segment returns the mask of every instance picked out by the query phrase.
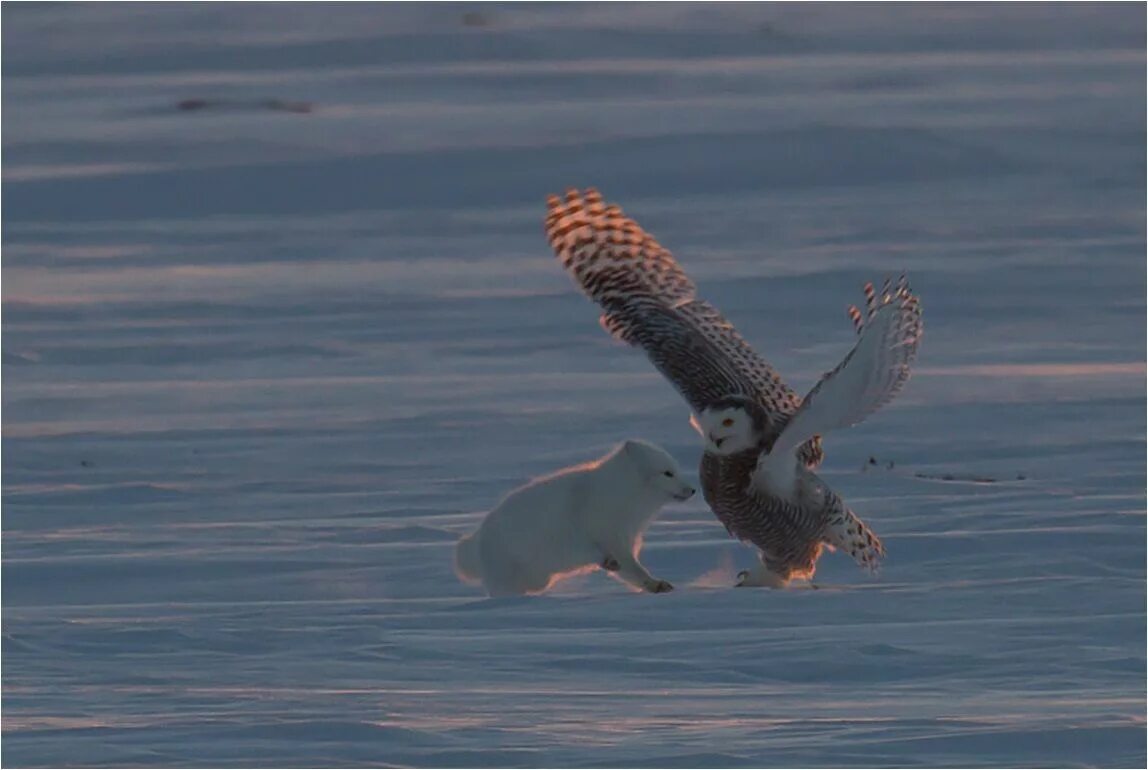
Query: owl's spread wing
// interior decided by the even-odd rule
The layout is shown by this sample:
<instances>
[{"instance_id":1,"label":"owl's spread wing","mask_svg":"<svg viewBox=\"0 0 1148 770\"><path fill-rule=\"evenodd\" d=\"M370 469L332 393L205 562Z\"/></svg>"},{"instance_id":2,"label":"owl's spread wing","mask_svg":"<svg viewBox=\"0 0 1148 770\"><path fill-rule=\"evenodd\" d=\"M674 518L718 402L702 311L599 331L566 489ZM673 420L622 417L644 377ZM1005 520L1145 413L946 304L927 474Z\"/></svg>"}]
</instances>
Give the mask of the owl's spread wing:
<instances>
[{"instance_id":1,"label":"owl's spread wing","mask_svg":"<svg viewBox=\"0 0 1148 770\"><path fill-rule=\"evenodd\" d=\"M780 422L798 409L801 400L745 341L715 307L697 298L695 286L670 253L615 205L605 206L598 191L590 188L584 193L569 189L563 199L550 195L544 231L563 265L587 295L603 308L600 323L612 335L644 350L654 365L674 386L697 414L725 396L740 395L756 399Z\"/></svg>"},{"instance_id":2,"label":"owl's spread wing","mask_svg":"<svg viewBox=\"0 0 1148 770\"><path fill-rule=\"evenodd\" d=\"M791 452L812 435L856 424L888 402L900 391L909 377L911 364L915 358L923 331L920 303L902 277L894 287L887 280L879 297L870 283L866 285L867 317L854 307L849 311L859 334L858 342L837 367L822 377L806 397L777 439L768 455L763 456L759 464L758 477L764 485L776 488L778 479L788 477L788 468L793 466Z\"/></svg>"}]
</instances>

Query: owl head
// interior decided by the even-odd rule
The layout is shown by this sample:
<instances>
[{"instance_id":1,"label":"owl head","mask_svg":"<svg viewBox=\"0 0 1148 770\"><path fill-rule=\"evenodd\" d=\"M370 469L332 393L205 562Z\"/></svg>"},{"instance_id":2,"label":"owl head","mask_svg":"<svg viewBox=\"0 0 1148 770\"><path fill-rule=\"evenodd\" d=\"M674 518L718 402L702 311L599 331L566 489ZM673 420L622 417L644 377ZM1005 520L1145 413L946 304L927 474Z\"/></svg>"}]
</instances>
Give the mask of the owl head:
<instances>
[{"instance_id":1,"label":"owl head","mask_svg":"<svg viewBox=\"0 0 1148 770\"><path fill-rule=\"evenodd\" d=\"M760 405L750 398L738 396L731 396L716 402L695 416L691 417L691 424L703 436L705 452L720 456L729 455L759 446L763 439L768 422Z\"/></svg>"}]
</instances>

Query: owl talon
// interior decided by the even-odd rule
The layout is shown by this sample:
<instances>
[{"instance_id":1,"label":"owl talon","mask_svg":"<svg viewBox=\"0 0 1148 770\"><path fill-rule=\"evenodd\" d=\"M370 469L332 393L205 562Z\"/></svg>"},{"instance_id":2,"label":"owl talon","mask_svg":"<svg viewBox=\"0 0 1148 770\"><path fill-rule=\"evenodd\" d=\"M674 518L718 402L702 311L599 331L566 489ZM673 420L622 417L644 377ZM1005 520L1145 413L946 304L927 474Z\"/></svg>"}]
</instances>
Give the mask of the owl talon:
<instances>
[{"instance_id":1,"label":"owl talon","mask_svg":"<svg viewBox=\"0 0 1148 770\"><path fill-rule=\"evenodd\" d=\"M664 580L654 580L645 584L645 589L651 593L666 593L673 590L673 585Z\"/></svg>"},{"instance_id":2,"label":"owl talon","mask_svg":"<svg viewBox=\"0 0 1148 770\"><path fill-rule=\"evenodd\" d=\"M744 570L738 573L738 581L735 587L766 587L776 589L785 589L789 583L789 577L784 578L763 566L755 570Z\"/></svg>"},{"instance_id":3,"label":"owl talon","mask_svg":"<svg viewBox=\"0 0 1148 770\"><path fill-rule=\"evenodd\" d=\"M606 556L600 563L601 568L609 572L617 572L620 568L619 562L614 558L610 556Z\"/></svg>"}]
</instances>

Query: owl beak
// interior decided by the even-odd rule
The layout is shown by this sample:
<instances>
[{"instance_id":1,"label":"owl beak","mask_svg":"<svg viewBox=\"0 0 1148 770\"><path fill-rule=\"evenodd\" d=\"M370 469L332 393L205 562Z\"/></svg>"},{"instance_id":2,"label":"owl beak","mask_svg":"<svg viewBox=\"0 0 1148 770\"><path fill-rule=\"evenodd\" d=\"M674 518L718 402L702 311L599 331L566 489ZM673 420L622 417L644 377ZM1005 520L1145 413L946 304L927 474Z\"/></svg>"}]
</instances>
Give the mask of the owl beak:
<instances>
[{"instance_id":1,"label":"owl beak","mask_svg":"<svg viewBox=\"0 0 1148 770\"><path fill-rule=\"evenodd\" d=\"M716 448L720 449L722 443L724 442L725 438L719 438L715 437L711 434L708 439L713 443Z\"/></svg>"}]
</instances>

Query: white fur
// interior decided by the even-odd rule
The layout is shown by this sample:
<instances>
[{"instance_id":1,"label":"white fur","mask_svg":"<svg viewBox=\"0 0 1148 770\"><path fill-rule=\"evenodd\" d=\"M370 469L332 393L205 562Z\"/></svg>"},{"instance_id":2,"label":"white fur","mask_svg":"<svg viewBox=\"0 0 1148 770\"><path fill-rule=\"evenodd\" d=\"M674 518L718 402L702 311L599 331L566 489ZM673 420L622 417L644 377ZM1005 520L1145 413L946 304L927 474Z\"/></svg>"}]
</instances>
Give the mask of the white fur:
<instances>
[{"instance_id":1,"label":"white fur","mask_svg":"<svg viewBox=\"0 0 1148 770\"><path fill-rule=\"evenodd\" d=\"M713 455L724 456L736 453L759 444L760 437L749 414L741 407L727 407L719 409L706 409L699 415L691 417L691 424L703 437L705 451Z\"/></svg>"},{"instance_id":2,"label":"white fur","mask_svg":"<svg viewBox=\"0 0 1148 770\"><path fill-rule=\"evenodd\" d=\"M535 480L511 492L484 520L476 532L466 536L456 546L455 567L461 579L482 584L491 596L542 593L560 578L605 566L633 586L656 593L672 589L670 584L652 577L638 561L643 532L662 506L673 499L685 500L696 492L683 478L680 467L664 449L643 441L629 439L599 460L565 469Z\"/></svg>"}]
</instances>

